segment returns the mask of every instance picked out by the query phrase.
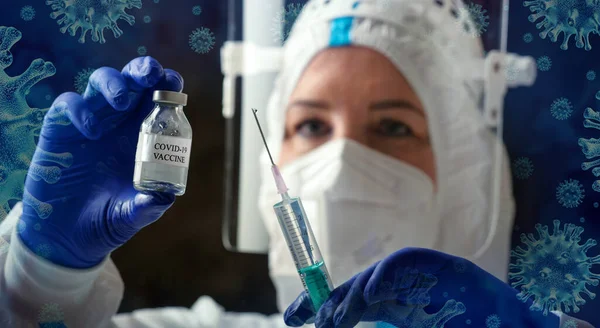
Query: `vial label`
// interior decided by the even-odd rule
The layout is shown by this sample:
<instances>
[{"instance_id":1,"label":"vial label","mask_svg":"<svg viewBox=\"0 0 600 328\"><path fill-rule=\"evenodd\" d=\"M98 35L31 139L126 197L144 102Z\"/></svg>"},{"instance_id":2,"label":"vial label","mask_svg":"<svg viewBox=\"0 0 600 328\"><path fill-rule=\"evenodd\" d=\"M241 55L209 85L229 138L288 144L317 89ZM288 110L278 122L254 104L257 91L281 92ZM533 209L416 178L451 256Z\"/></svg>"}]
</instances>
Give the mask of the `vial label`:
<instances>
[{"instance_id":1,"label":"vial label","mask_svg":"<svg viewBox=\"0 0 600 328\"><path fill-rule=\"evenodd\" d=\"M136 154L136 161L157 163L170 165L188 168L189 164L189 157L191 149L191 139L153 134L140 133L139 136Z\"/></svg>"}]
</instances>

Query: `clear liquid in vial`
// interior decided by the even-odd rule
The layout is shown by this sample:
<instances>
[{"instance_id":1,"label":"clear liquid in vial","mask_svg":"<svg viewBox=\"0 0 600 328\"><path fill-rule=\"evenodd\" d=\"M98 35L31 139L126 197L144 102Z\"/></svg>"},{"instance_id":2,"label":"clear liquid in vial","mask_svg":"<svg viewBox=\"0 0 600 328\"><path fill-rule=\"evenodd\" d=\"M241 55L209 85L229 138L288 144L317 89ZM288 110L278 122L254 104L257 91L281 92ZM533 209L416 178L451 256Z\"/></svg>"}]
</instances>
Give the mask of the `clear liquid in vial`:
<instances>
[{"instance_id":1,"label":"clear liquid in vial","mask_svg":"<svg viewBox=\"0 0 600 328\"><path fill-rule=\"evenodd\" d=\"M149 192L154 191L166 192L179 196L185 194L191 148L192 133L191 126L182 110L187 98L180 98L185 94L162 91L156 91L153 98L156 104L154 109L143 122L140 131L134 172L133 183L136 190Z\"/></svg>"}]
</instances>

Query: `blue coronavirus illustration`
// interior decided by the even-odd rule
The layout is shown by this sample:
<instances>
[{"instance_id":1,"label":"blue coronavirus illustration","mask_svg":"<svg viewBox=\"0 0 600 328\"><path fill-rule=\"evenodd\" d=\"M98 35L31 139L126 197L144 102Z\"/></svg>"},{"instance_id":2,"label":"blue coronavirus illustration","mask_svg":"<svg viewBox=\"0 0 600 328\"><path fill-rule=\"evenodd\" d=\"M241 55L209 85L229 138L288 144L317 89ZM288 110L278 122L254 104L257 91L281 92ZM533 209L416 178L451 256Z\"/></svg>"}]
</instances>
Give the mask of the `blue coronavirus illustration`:
<instances>
[{"instance_id":1,"label":"blue coronavirus illustration","mask_svg":"<svg viewBox=\"0 0 600 328\"><path fill-rule=\"evenodd\" d=\"M52 212L53 208L50 204L42 202L38 200L25 189L23 192L22 200L25 203L32 206L36 212L39 218L44 219L48 218ZM58 167L53 167L47 172L52 172L45 177L52 175L52 180L48 179L48 183L52 184L59 180L61 172ZM35 180L40 180L39 176L33 172L33 168L30 168L29 175L37 177ZM34 165L32 162L32 166Z\"/></svg>"},{"instance_id":2,"label":"blue coronavirus illustration","mask_svg":"<svg viewBox=\"0 0 600 328\"><path fill-rule=\"evenodd\" d=\"M537 64L538 70L543 71L548 71L551 69L552 63L551 59L547 56L541 56L541 57L537 59Z\"/></svg>"},{"instance_id":3,"label":"blue coronavirus illustration","mask_svg":"<svg viewBox=\"0 0 600 328\"><path fill-rule=\"evenodd\" d=\"M564 35L560 48L567 51L570 38L574 36L577 48L584 48L588 51L592 49L589 38L592 33L600 34L600 1L594 0L534 0L532 1L524 1L523 5L529 8L532 13L527 19L533 23L541 19L543 20L535 25L538 30L544 29L538 35L544 40L549 34L551 42L557 42L560 34Z\"/></svg>"},{"instance_id":4,"label":"blue coronavirus illustration","mask_svg":"<svg viewBox=\"0 0 600 328\"><path fill-rule=\"evenodd\" d=\"M24 182L29 170L29 176L37 181L43 180L47 183L54 183L60 179L60 166L66 167L72 164L72 156L68 154L59 154L41 151L33 158L36 147L36 138L39 134L41 124L48 109L30 108L26 99L32 86L44 79L54 75L56 70L53 64L40 59L34 60L25 72L17 76L9 76L5 70L13 63L13 59L10 48L21 39L21 32L15 28L11 27L0 26L0 150L0 205L0 221L5 218L10 206L10 202L21 200L34 208L41 217L48 215L51 208L49 204L41 202L24 190ZM57 114L47 118L48 124L70 124L66 116Z\"/></svg>"},{"instance_id":5,"label":"blue coronavirus illustration","mask_svg":"<svg viewBox=\"0 0 600 328\"><path fill-rule=\"evenodd\" d=\"M294 23L302 11L304 4L290 3L292 4L288 4L286 8L277 12L272 21L272 25L271 30L273 35L274 41L280 43L284 43L288 38Z\"/></svg>"},{"instance_id":6,"label":"blue coronavirus illustration","mask_svg":"<svg viewBox=\"0 0 600 328\"><path fill-rule=\"evenodd\" d=\"M582 202L585 196L585 191L582 184L577 180L572 179L568 179L559 184L556 190L556 196L558 203L564 207L569 208L574 208L579 206Z\"/></svg>"},{"instance_id":7,"label":"blue coronavirus illustration","mask_svg":"<svg viewBox=\"0 0 600 328\"><path fill-rule=\"evenodd\" d=\"M139 46L137 49L137 51L138 55L143 56L145 56L147 53L147 48L144 46Z\"/></svg>"},{"instance_id":8,"label":"blue coronavirus illustration","mask_svg":"<svg viewBox=\"0 0 600 328\"><path fill-rule=\"evenodd\" d=\"M455 272L459 273L463 273L466 272L468 262L465 260L460 258L455 261L454 261L453 265Z\"/></svg>"},{"instance_id":9,"label":"blue coronavirus illustration","mask_svg":"<svg viewBox=\"0 0 600 328\"><path fill-rule=\"evenodd\" d=\"M517 179L522 180L529 178L533 174L534 168L532 161L528 158L524 157L519 157L513 161L512 166L512 170L513 174Z\"/></svg>"},{"instance_id":10,"label":"blue coronavirus illustration","mask_svg":"<svg viewBox=\"0 0 600 328\"><path fill-rule=\"evenodd\" d=\"M43 258L49 258L52 253L53 250L51 245L47 244L41 244L36 246L34 252L39 256Z\"/></svg>"},{"instance_id":11,"label":"blue coronavirus illustration","mask_svg":"<svg viewBox=\"0 0 600 328\"><path fill-rule=\"evenodd\" d=\"M199 54L205 54L212 50L215 44L215 38L213 32L207 28L201 27L202 28L197 28L190 34L189 39L189 45L191 49L195 52Z\"/></svg>"},{"instance_id":12,"label":"blue coronavirus illustration","mask_svg":"<svg viewBox=\"0 0 600 328\"><path fill-rule=\"evenodd\" d=\"M49 15L53 19L57 19L58 24L63 25L60 29L61 33L65 33L68 29L70 36L75 36L81 27L82 32L77 42L85 43L87 33L90 32L92 41L104 44L106 40L103 33L105 29L111 30L115 38L120 37L123 32L118 25L118 20L123 19L130 25L135 24L135 18L124 10L133 8L142 9L142 4L141 0L46 0L46 4L51 6L54 11Z\"/></svg>"},{"instance_id":13,"label":"blue coronavirus illustration","mask_svg":"<svg viewBox=\"0 0 600 328\"><path fill-rule=\"evenodd\" d=\"M527 43L531 43L533 40L533 35L530 33L525 33L523 36L523 41Z\"/></svg>"},{"instance_id":14,"label":"blue coronavirus illustration","mask_svg":"<svg viewBox=\"0 0 600 328\"><path fill-rule=\"evenodd\" d=\"M592 81L596 79L596 72L592 70L591 70L587 72L586 75L587 80Z\"/></svg>"},{"instance_id":15,"label":"blue coronavirus illustration","mask_svg":"<svg viewBox=\"0 0 600 328\"><path fill-rule=\"evenodd\" d=\"M20 12L20 17L25 21L30 21L34 19L36 13L35 9L31 6L23 6Z\"/></svg>"},{"instance_id":16,"label":"blue coronavirus illustration","mask_svg":"<svg viewBox=\"0 0 600 328\"><path fill-rule=\"evenodd\" d=\"M143 18L144 23L150 23L152 21L151 16L147 15L146 14Z\"/></svg>"},{"instance_id":17,"label":"blue coronavirus illustration","mask_svg":"<svg viewBox=\"0 0 600 328\"><path fill-rule=\"evenodd\" d=\"M600 89L596 94L596 96L595 96L597 100L600 100Z\"/></svg>"},{"instance_id":18,"label":"blue coronavirus illustration","mask_svg":"<svg viewBox=\"0 0 600 328\"><path fill-rule=\"evenodd\" d=\"M578 328L577 322L576 321L572 319L568 319L562 324L560 328Z\"/></svg>"},{"instance_id":19,"label":"blue coronavirus illustration","mask_svg":"<svg viewBox=\"0 0 600 328\"><path fill-rule=\"evenodd\" d=\"M600 177L600 153L600 139L596 138L579 138L578 143L586 159L595 159L595 160L582 163L581 168L585 171L591 169L595 177ZM599 113L588 107L584 112L584 127L600 130L600 113ZM592 189L597 192L600 192L600 180L595 180L592 185Z\"/></svg>"},{"instance_id":20,"label":"blue coronavirus illustration","mask_svg":"<svg viewBox=\"0 0 600 328\"><path fill-rule=\"evenodd\" d=\"M498 315L494 314L493 315L489 315L486 319L486 328L500 328L501 324L501 321Z\"/></svg>"},{"instance_id":21,"label":"blue coronavirus illustration","mask_svg":"<svg viewBox=\"0 0 600 328\"><path fill-rule=\"evenodd\" d=\"M84 93L87 87L88 82L89 78L91 75L95 70L94 68L87 68L82 70L77 73L74 79L74 87L77 93L82 94Z\"/></svg>"},{"instance_id":22,"label":"blue coronavirus illustration","mask_svg":"<svg viewBox=\"0 0 600 328\"><path fill-rule=\"evenodd\" d=\"M448 321L466 312L466 308L464 304L453 299L446 301L443 307L436 312L431 313L427 313L424 309L428 307L431 298L429 292L438 282L437 278L431 274L421 273L417 270L412 268L406 268L403 272L399 272L393 282L389 282L390 290L399 290L403 286L411 286L407 294L406 298L399 302L401 306L397 306L391 302L387 305L392 308L386 309L383 305L378 314L378 319L393 325L392 327L407 328L441 328L445 327Z\"/></svg>"},{"instance_id":23,"label":"blue coronavirus illustration","mask_svg":"<svg viewBox=\"0 0 600 328\"><path fill-rule=\"evenodd\" d=\"M413 307L404 307L394 314L402 319L388 320L393 323L393 327L404 328L410 328L414 327L425 328L443 328L447 322L457 316L466 312L466 308L463 303L451 299L447 301L443 307L438 312L430 313L425 312L423 308L419 306Z\"/></svg>"},{"instance_id":24,"label":"blue coronavirus illustration","mask_svg":"<svg viewBox=\"0 0 600 328\"><path fill-rule=\"evenodd\" d=\"M27 229L27 225L25 221L21 220L19 220L19 221L16 228L18 232L18 233L22 233Z\"/></svg>"},{"instance_id":25,"label":"blue coronavirus illustration","mask_svg":"<svg viewBox=\"0 0 600 328\"><path fill-rule=\"evenodd\" d=\"M40 328L64 328L68 327L64 324L64 314L62 310L58 304L54 303L45 303L42 307L38 313L38 323Z\"/></svg>"},{"instance_id":26,"label":"blue coronavirus illustration","mask_svg":"<svg viewBox=\"0 0 600 328\"><path fill-rule=\"evenodd\" d=\"M562 97L553 101L550 108L551 115L558 120L565 120L569 118L573 112L573 106L569 100L563 97Z\"/></svg>"},{"instance_id":27,"label":"blue coronavirus illustration","mask_svg":"<svg viewBox=\"0 0 600 328\"><path fill-rule=\"evenodd\" d=\"M466 31L473 36L480 36L486 31L489 24L489 17L487 13L487 10L482 7L482 5L474 3L469 3L467 7L463 9L461 7L461 15L467 14L470 18L474 25L474 31Z\"/></svg>"},{"instance_id":28,"label":"blue coronavirus illustration","mask_svg":"<svg viewBox=\"0 0 600 328\"><path fill-rule=\"evenodd\" d=\"M578 312L586 302L581 293L585 294L592 300L597 295L589 290L587 286L598 286L600 275L591 271L592 267L600 262L600 255L588 256L587 251L597 244L596 240L588 239L584 244L580 244L581 236L585 229L570 223L564 223L564 229L560 230L560 220L553 220L554 229L551 235L548 231L548 226L537 223L535 227L538 234L537 240L532 233L521 234L520 239L525 247L517 246L511 253L511 257L517 260L509 265L509 277L512 286L520 291L516 297L526 303L530 298L534 298L529 310L542 311L544 315L548 315L549 311Z\"/></svg>"},{"instance_id":29,"label":"blue coronavirus illustration","mask_svg":"<svg viewBox=\"0 0 600 328\"><path fill-rule=\"evenodd\" d=\"M201 6L197 5L192 7L192 11L193 15L198 16L202 13L202 9Z\"/></svg>"}]
</instances>

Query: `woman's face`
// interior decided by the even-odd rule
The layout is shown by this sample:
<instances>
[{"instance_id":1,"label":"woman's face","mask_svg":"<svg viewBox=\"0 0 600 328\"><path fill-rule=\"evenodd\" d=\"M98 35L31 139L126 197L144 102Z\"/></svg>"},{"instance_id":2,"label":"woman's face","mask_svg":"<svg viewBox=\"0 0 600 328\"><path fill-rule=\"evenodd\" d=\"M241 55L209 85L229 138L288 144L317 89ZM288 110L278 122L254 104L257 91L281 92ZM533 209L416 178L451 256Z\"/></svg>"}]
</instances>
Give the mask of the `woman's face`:
<instances>
[{"instance_id":1,"label":"woman's face","mask_svg":"<svg viewBox=\"0 0 600 328\"><path fill-rule=\"evenodd\" d=\"M362 47L343 47L324 50L315 57L304 72L290 98L285 120L285 133L278 165L283 165L329 141L339 138L351 139L370 148L391 156L422 170L435 182L435 170L434 157L430 142L427 120L422 104L410 85L403 76L387 58L375 51Z\"/></svg>"}]
</instances>

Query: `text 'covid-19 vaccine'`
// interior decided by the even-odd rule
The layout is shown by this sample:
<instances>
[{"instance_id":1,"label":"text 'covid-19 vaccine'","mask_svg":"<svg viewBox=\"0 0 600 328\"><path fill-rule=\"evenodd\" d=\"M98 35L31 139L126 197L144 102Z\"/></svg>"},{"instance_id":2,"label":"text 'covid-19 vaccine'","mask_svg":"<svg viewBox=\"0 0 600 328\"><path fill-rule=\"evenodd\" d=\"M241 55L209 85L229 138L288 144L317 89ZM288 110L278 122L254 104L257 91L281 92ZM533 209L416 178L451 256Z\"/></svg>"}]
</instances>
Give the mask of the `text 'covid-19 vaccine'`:
<instances>
[{"instance_id":1,"label":"text 'covid-19 vaccine'","mask_svg":"<svg viewBox=\"0 0 600 328\"><path fill-rule=\"evenodd\" d=\"M135 190L144 191L155 191L168 192L179 196L185 194L191 152L192 134L191 126L182 109L187 103L187 95L179 92L157 90L153 94L153 100L156 104L153 110L146 118L141 125L137 147L133 182Z\"/></svg>"}]
</instances>

